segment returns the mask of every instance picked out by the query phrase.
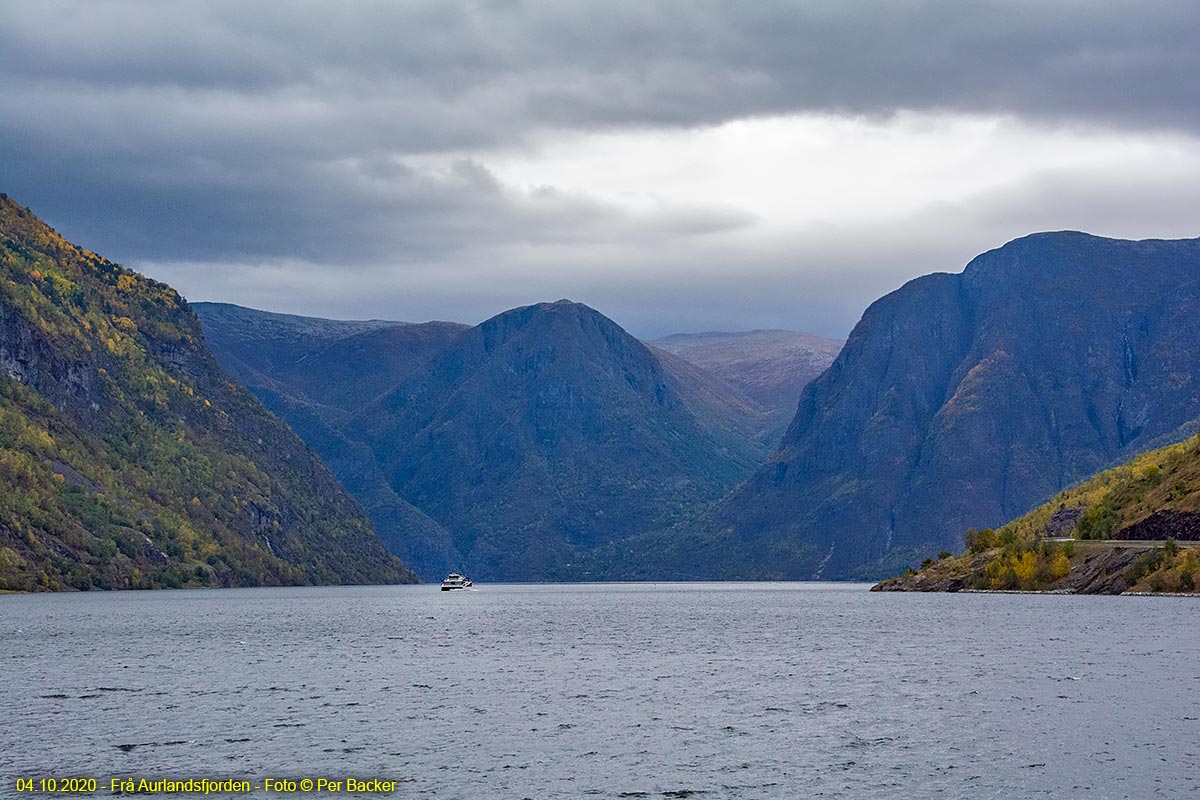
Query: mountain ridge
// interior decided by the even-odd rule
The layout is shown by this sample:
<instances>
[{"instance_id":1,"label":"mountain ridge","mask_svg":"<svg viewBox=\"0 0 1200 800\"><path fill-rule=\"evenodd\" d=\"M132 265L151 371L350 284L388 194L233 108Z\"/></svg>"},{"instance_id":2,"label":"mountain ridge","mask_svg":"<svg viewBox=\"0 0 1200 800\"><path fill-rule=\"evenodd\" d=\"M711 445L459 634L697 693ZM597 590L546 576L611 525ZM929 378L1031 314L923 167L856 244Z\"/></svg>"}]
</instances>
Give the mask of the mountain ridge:
<instances>
[{"instance_id":1,"label":"mountain ridge","mask_svg":"<svg viewBox=\"0 0 1200 800\"><path fill-rule=\"evenodd\" d=\"M1200 407L1194 346L1200 343L1200 330L1190 313L1200 295L1200 240L1114 240L1069 232L1032 234L975 257L961 273L933 273L913 280L870 305L829 370L805 389L795 417L774 457L717 514L718 524L768 540L792 540L802 551L789 568L796 577L818 574L849 576L859 569L883 571L946 546L962 529L997 524L1196 417Z\"/></svg>"},{"instance_id":2,"label":"mountain ridge","mask_svg":"<svg viewBox=\"0 0 1200 800\"><path fill-rule=\"evenodd\" d=\"M438 523L442 556L421 561L427 576L446 566L471 570L485 579L565 575L580 554L604 537L620 537L678 520L731 488L766 456L766 445L757 437L764 411L729 384L636 339L594 309L566 300L512 308L476 326L449 331L404 364L380 367L378 382L394 385L376 397L332 411L311 406L310 388L322 374L318 358L311 374L281 381L290 400L270 396L280 368L251 388L311 443L365 506L365 489L391 495ZM366 344L341 360L350 370L374 366L379 352ZM340 348L390 334L378 331L341 340ZM376 506L375 523L387 539L387 504ZM220 358L228 360L217 325L207 325Z\"/></svg>"}]
</instances>

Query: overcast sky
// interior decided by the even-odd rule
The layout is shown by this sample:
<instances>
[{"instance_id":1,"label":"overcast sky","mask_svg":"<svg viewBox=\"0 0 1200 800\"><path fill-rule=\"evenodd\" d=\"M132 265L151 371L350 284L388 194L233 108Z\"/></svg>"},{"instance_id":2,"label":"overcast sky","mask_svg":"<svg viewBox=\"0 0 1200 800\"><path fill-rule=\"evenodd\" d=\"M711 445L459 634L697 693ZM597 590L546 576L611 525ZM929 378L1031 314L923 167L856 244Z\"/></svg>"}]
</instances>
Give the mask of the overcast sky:
<instances>
[{"instance_id":1,"label":"overcast sky","mask_svg":"<svg viewBox=\"0 0 1200 800\"><path fill-rule=\"evenodd\" d=\"M322 316L477 322L511 306L566 297L590 304L645 338L678 331L785 327L844 337L869 302L920 273L960 270L975 254L1030 232L1068 228L1127 238L1200 236L1200 2L825 0L798 2L427 2L0 2L0 187L79 243L176 286L186 297Z\"/></svg>"}]
</instances>

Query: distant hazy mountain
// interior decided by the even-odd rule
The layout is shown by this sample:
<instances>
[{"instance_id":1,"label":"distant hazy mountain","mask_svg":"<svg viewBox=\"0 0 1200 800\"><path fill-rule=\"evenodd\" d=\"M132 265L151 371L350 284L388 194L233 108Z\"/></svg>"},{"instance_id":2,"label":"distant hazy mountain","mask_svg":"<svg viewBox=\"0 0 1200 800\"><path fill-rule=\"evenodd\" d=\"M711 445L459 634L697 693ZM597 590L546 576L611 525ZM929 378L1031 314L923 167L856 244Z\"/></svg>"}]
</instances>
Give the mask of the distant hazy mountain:
<instances>
[{"instance_id":1,"label":"distant hazy mountain","mask_svg":"<svg viewBox=\"0 0 1200 800\"><path fill-rule=\"evenodd\" d=\"M706 533L684 551L698 575L718 571L707 559L739 574L803 578L883 574L942 549L956 550L965 529L1001 525L1097 470L1182 434L1200 411L1200 240L1132 242L1066 232L1031 235L975 258L961 274L935 274L916 279L870 306L831 368L804 390L796 416L775 457L717 512Z\"/></svg>"},{"instance_id":2,"label":"distant hazy mountain","mask_svg":"<svg viewBox=\"0 0 1200 800\"><path fill-rule=\"evenodd\" d=\"M0 589L131 588L402 581L414 578L383 546L365 517L308 448L256 400L221 373L187 304L172 289L70 244L8 196L0 195Z\"/></svg>"},{"instance_id":3,"label":"distant hazy mountain","mask_svg":"<svg viewBox=\"0 0 1200 800\"><path fill-rule=\"evenodd\" d=\"M735 387L761 406L771 415L771 435L776 438L781 435L794 414L803 387L823 372L833 361L845 342L795 331L779 330L756 330L741 332L711 332L695 334L678 334L651 341L652 346L672 353L698 366Z\"/></svg>"},{"instance_id":4,"label":"distant hazy mountain","mask_svg":"<svg viewBox=\"0 0 1200 800\"><path fill-rule=\"evenodd\" d=\"M316 448L369 511L388 543L430 576L452 563L490 580L571 577L577 557L594 547L674 524L717 499L752 472L768 454L759 437L766 415L760 406L723 381L678 358L652 350L593 309L562 301L514 309L471 329L436 322L355 333L284 364L273 355L235 344L243 339L200 307L214 349L229 369L239 375ZM414 507L441 527L429 533L420 553L407 549L401 532L389 539L390 515ZM337 385L363 386L345 394Z\"/></svg>"}]
</instances>

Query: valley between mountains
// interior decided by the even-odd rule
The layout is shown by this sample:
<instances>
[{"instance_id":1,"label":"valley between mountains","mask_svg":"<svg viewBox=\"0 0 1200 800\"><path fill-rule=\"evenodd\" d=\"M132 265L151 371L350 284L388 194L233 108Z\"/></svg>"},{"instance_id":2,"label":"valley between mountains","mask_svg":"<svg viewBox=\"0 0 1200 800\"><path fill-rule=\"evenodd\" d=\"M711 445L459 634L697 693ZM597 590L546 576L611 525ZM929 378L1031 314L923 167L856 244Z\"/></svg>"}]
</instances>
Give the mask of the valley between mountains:
<instances>
[{"instance_id":1,"label":"valley between mountains","mask_svg":"<svg viewBox=\"0 0 1200 800\"><path fill-rule=\"evenodd\" d=\"M683 527L741 483L766 459L779 436L798 373L809 376L835 355L839 343L791 332L671 337L669 342L645 344L588 306L563 300L510 310L474 327L444 323L341 323L272 314L225 305L195 304L211 347L226 371L253 391L311 445L363 505L386 544L428 580L456 568L497 580L585 579L602 575L591 556L594 550L641 534ZM699 364L720 363L724 376ZM691 348L692 362L672 353Z\"/></svg>"},{"instance_id":2,"label":"valley between mountains","mask_svg":"<svg viewBox=\"0 0 1200 800\"><path fill-rule=\"evenodd\" d=\"M868 307L845 342L794 331L707 332L642 341L590 306L562 299L510 309L474 326L455 322L341 321L280 314L220 303L189 303L164 286L62 239L44 223L7 196L0 202L0 590L387 582L437 579L454 568L481 580L881 579L942 553L958 553L967 530L1032 531L1037 525L1012 521L1048 502L1079 510L1058 538L1084 537L1089 518L1109 513L1108 535L1140 525L1189 525L1200 483L1192 481L1185 441L1200 428L1200 240L1113 240L1072 232L1032 234L974 258L961 273L934 273L911 281ZM1022 552L1041 552L1036 567L1045 576L1063 568L1033 534L1004 534L974 555L1025 542L1020 552L997 550L999 583L1022 582L1004 570L1021 567ZM1157 474L1177 477L1113 487L1108 508L1090 488L1085 501L1059 493L1111 474L1144 476L1149 466L1136 459L1153 450ZM1161 581L1186 585L1186 552Z\"/></svg>"}]
</instances>

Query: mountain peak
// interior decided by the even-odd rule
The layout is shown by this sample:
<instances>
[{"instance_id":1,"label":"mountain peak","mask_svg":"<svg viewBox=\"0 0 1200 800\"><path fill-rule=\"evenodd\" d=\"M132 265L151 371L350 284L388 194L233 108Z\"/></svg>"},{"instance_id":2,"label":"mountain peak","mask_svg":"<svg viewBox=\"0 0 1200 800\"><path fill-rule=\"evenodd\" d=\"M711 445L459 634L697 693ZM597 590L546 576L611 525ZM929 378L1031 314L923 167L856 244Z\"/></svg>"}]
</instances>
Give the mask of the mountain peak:
<instances>
[{"instance_id":1,"label":"mountain peak","mask_svg":"<svg viewBox=\"0 0 1200 800\"><path fill-rule=\"evenodd\" d=\"M601 316L605 316L600 312L585 304L565 298L550 302L543 302L534 304L529 307L541 312L561 314L562 313L570 313L587 314Z\"/></svg>"},{"instance_id":2,"label":"mountain peak","mask_svg":"<svg viewBox=\"0 0 1200 800\"><path fill-rule=\"evenodd\" d=\"M514 308L500 313L480 324L478 329L486 348L490 349L499 343L536 332L540 340L545 344L598 337L606 339L611 343L626 340L630 343L637 343L636 339L624 331L617 323L598 311L581 303L562 299L554 302L546 302Z\"/></svg>"},{"instance_id":3,"label":"mountain peak","mask_svg":"<svg viewBox=\"0 0 1200 800\"><path fill-rule=\"evenodd\" d=\"M757 459L754 442L732 434L718 415L666 371L652 350L605 316L583 304L565 300L509 310L462 334L420 375L405 381L359 412L343 433L371 448L390 490L449 530L465 567L494 579L522 579L559 575L591 548L646 531L663 528L721 496L744 477Z\"/></svg>"},{"instance_id":4,"label":"mountain peak","mask_svg":"<svg viewBox=\"0 0 1200 800\"><path fill-rule=\"evenodd\" d=\"M313 323L302 319L282 320L292 333L265 341L243 336L243 314L227 315L228 308L197 304L209 339L223 364L305 437L362 503L386 542L430 579L460 567L488 578L534 579L561 575L593 546L671 524L729 490L760 462L766 448L753 437L762 411L728 385L667 354L652 350L600 313L583 304L563 299L508 310L473 328L445 323L407 325L367 332L328 343L305 335Z\"/></svg>"},{"instance_id":5,"label":"mountain peak","mask_svg":"<svg viewBox=\"0 0 1200 800\"><path fill-rule=\"evenodd\" d=\"M796 416L775 457L723 508L723 523L767 546L786 542L794 560L782 573L793 577L844 576L902 568L909 559L954 546L966 528L997 526L1047 499L1064 486L1144 448L1200 414L1200 383L1195 364L1200 334L1193 308L1200 267L1200 240L1113 240L1073 231L1033 234L976 257L961 274L929 274L876 301L866 312L833 366L803 391Z\"/></svg>"},{"instance_id":6,"label":"mountain peak","mask_svg":"<svg viewBox=\"0 0 1200 800\"><path fill-rule=\"evenodd\" d=\"M1181 257L1191 263L1197 238L1128 240L1105 237L1075 230L1037 232L1019 237L977 256L968 263L961 274L968 282L983 276L1044 273L1085 275L1089 280L1097 278L1095 271L1100 270L1117 277L1139 273L1142 260L1147 257L1159 257L1168 265L1177 265ZM1088 269L1080 271L1079 266L1086 261Z\"/></svg>"}]
</instances>

